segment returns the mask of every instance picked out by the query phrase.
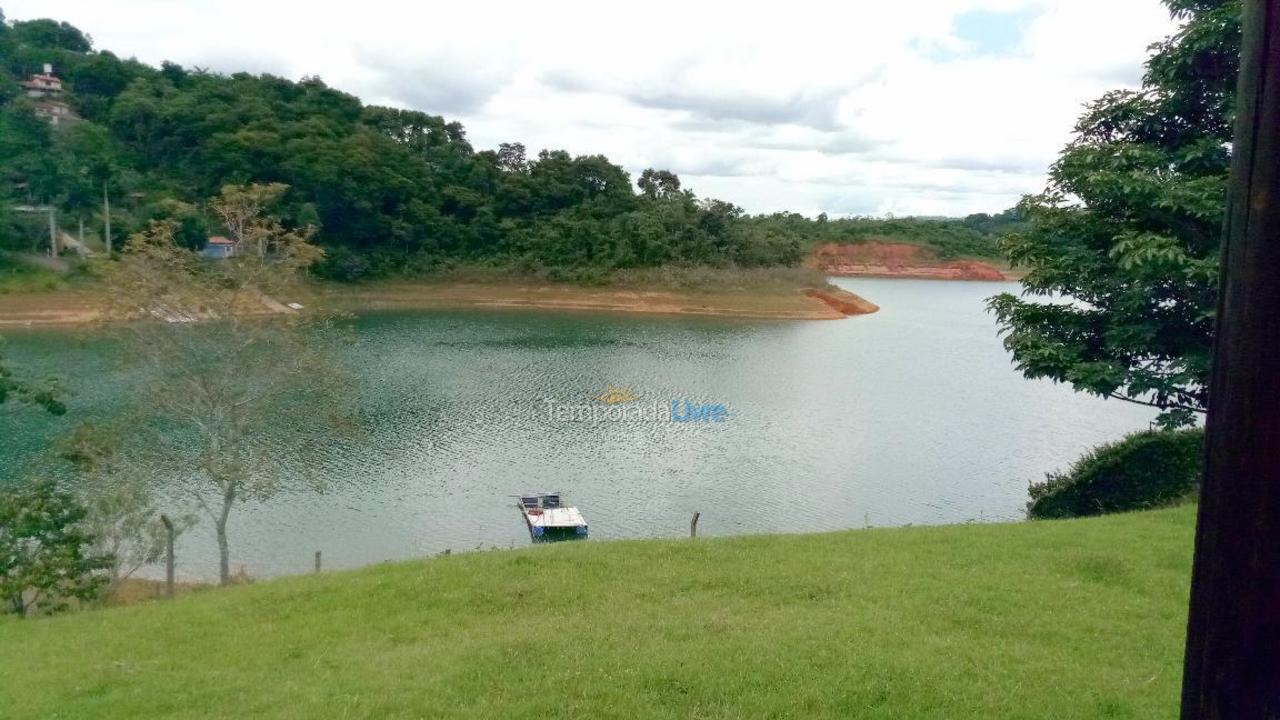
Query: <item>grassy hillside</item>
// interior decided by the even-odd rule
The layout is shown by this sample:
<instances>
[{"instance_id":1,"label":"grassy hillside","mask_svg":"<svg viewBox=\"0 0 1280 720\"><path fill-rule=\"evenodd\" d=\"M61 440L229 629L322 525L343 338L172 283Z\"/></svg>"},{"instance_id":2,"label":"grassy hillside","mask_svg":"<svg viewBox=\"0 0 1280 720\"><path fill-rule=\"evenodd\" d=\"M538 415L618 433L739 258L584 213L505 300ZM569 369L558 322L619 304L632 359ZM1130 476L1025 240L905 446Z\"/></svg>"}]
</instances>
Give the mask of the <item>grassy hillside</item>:
<instances>
[{"instance_id":1,"label":"grassy hillside","mask_svg":"<svg viewBox=\"0 0 1280 720\"><path fill-rule=\"evenodd\" d=\"M566 717L1165 718L1175 716L1194 517L1193 507L1086 520L845 532L821 535L571 544L447 557L268 582L157 603L41 620L0 622L0 705L6 718L271 717L275 718Z\"/></svg>"}]
</instances>

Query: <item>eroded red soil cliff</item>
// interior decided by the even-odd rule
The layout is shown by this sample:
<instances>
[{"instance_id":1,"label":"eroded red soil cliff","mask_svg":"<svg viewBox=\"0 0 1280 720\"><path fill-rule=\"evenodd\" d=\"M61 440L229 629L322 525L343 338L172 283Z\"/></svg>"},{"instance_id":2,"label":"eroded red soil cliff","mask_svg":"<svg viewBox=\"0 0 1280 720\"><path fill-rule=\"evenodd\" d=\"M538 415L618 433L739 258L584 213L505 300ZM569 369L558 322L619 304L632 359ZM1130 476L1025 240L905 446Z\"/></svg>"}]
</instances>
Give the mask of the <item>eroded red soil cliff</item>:
<instances>
[{"instance_id":1,"label":"eroded red soil cliff","mask_svg":"<svg viewBox=\"0 0 1280 720\"><path fill-rule=\"evenodd\" d=\"M871 241L856 244L828 243L820 246L813 251L808 261L810 265L829 275L840 276L909 277L931 279L1000 281L1008 279L1002 271L987 263L969 260L941 260L930 249L911 244Z\"/></svg>"}]
</instances>

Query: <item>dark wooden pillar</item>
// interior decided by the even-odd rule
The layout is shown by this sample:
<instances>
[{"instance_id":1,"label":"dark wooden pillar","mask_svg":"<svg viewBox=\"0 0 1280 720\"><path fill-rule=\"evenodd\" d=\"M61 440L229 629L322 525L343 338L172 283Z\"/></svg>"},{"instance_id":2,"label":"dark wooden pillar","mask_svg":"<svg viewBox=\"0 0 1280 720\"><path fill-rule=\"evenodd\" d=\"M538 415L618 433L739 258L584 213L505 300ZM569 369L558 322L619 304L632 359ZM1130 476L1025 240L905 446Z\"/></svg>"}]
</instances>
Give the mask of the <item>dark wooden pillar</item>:
<instances>
[{"instance_id":1,"label":"dark wooden pillar","mask_svg":"<svg viewBox=\"0 0 1280 720\"><path fill-rule=\"evenodd\" d=\"M1280 0L1245 0L1243 51L1223 252L1223 276L1207 426L1206 458L1197 526L1182 698L1183 719L1248 720L1280 717Z\"/></svg>"}]
</instances>

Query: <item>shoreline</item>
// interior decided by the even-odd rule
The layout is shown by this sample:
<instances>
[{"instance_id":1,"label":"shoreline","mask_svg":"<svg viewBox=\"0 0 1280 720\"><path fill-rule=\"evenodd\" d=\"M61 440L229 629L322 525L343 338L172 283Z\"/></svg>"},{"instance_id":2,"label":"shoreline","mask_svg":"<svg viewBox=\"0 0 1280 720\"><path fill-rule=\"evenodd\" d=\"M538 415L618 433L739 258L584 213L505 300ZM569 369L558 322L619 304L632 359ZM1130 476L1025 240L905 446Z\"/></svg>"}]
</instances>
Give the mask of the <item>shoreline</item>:
<instances>
[{"instance_id":1,"label":"shoreline","mask_svg":"<svg viewBox=\"0 0 1280 720\"><path fill-rule=\"evenodd\" d=\"M515 283L450 281L398 282L387 281L358 285L318 284L313 290L328 303L347 312L390 310L480 309L618 313L675 316L679 315L767 320L833 320L875 312L879 307L854 294L837 288L789 287L770 286L757 289L697 290L610 288L591 288L559 283ZM0 294L0 330L11 329L85 326L102 320L103 292L86 289L41 292Z\"/></svg>"},{"instance_id":2,"label":"shoreline","mask_svg":"<svg viewBox=\"0 0 1280 720\"><path fill-rule=\"evenodd\" d=\"M592 288L553 283L381 282L373 285L322 289L320 293L344 310L480 309L623 313L632 314L790 320L833 320L874 311L849 312L808 294L813 288L768 288L755 291L686 291L666 289ZM824 292L847 297L851 307L860 301L864 307L877 308L856 295L842 290L831 289Z\"/></svg>"},{"instance_id":3,"label":"shoreline","mask_svg":"<svg viewBox=\"0 0 1280 720\"><path fill-rule=\"evenodd\" d=\"M943 272L936 272L937 268L919 267L900 270L870 270L866 271L832 270L823 271L830 277L837 278L864 278L906 280L918 280L969 283L980 282L1003 283L1019 283L1026 272L1004 269L998 269L1002 276L1000 279L992 278L968 277L957 276Z\"/></svg>"}]
</instances>

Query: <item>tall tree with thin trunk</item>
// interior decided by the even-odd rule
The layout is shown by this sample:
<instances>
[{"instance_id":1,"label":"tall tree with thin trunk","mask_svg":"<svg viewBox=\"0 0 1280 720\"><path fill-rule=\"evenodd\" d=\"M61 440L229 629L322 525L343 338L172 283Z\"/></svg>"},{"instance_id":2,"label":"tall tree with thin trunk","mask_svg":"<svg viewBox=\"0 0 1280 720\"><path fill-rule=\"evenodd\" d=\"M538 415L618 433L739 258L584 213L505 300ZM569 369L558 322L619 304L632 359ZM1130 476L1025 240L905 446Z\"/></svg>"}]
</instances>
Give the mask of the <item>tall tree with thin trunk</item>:
<instances>
[{"instance_id":1,"label":"tall tree with thin trunk","mask_svg":"<svg viewBox=\"0 0 1280 720\"><path fill-rule=\"evenodd\" d=\"M279 183L269 184L233 185L224 186L220 194L210 205L229 232L237 254L252 253L261 258L265 258L274 241L285 232L278 219L266 213L266 208L278 202L289 186Z\"/></svg>"},{"instance_id":2,"label":"tall tree with thin trunk","mask_svg":"<svg viewBox=\"0 0 1280 720\"><path fill-rule=\"evenodd\" d=\"M145 367L148 376L140 400L155 419L150 426L160 458L170 465L186 497L213 523L218 549L220 581L227 584L231 576L229 520L235 506L269 499L282 492L318 489L306 470L311 459L322 456L317 446L346 428L342 389L347 385L326 345L333 323L306 299L302 312L289 308L307 295L301 274L322 254L308 242L310 229L286 229L275 221L246 215L244 226L271 229L253 237L254 251L215 261L174 243L174 222L155 221L147 230L131 237L109 279L117 302L110 315L138 320L120 324L132 361ZM252 194L254 188L233 188L231 194Z\"/></svg>"}]
</instances>

